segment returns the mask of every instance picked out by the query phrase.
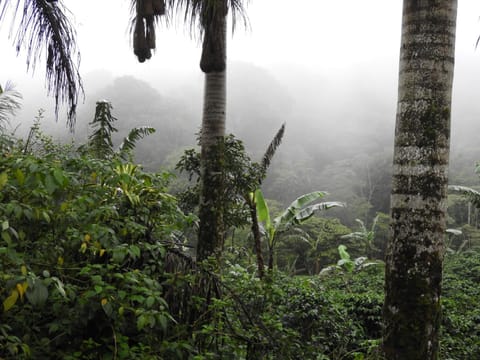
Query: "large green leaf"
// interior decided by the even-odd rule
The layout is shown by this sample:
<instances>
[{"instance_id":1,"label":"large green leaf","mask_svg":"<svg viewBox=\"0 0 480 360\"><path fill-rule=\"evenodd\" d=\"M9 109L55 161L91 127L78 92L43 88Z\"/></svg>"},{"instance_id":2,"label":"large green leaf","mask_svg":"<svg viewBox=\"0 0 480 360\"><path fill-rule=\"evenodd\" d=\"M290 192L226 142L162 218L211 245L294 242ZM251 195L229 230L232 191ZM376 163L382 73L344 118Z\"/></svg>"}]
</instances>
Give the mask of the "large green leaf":
<instances>
[{"instance_id":1,"label":"large green leaf","mask_svg":"<svg viewBox=\"0 0 480 360\"><path fill-rule=\"evenodd\" d=\"M268 235L270 241L274 238L275 229L271 221L268 205L267 204L260 189L255 190L255 199L257 214L259 222L263 222Z\"/></svg>"},{"instance_id":2,"label":"large green leaf","mask_svg":"<svg viewBox=\"0 0 480 360\"><path fill-rule=\"evenodd\" d=\"M8 174L6 172L2 172L0 175L0 190L4 188L3 187L7 184L8 180Z\"/></svg>"},{"instance_id":3,"label":"large green leaf","mask_svg":"<svg viewBox=\"0 0 480 360\"><path fill-rule=\"evenodd\" d=\"M291 222L292 223L298 224L308 219L313 216L313 214L317 211L327 210L334 207L343 207L344 205L343 203L339 202L324 202L312 205L311 205L299 210Z\"/></svg>"},{"instance_id":4,"label":"large green leaf","mask_svg":"<svg viewBox=\"0 0 480 360\"><path fill-rule=\"evenodd\" d=\"M274 225L277 229L280 226L287 226L293 222L297 216L300 210L312 202L327 195L327 193L323 191L317 191L306 194L299 197L289 205L289 206L281 215L274 219Z\"/></svg>"},{"instance_id":5,"label":"large green leaf","mask_svg":"<svg viewBox=\"0 0 480 360\"><path fill-rule=\"evenodd\" d=\"M466 197L476 208L480 208L480 192L474 189L468 187L456 185L449 185L448 187L448 191L458 193Z\"/></svg>"},{"instance_id":6,"label":"large green leaf","mask_svg":"<svg viewBox=\"0 0 480 360\"><path fill-rule=\"evenodd\" d=\"M12 290L11 295L4 300L3 303L3 307L5 312L7 311L14 306L19 296L19 295L16 289Z\"/></svg>"}]
</instances>

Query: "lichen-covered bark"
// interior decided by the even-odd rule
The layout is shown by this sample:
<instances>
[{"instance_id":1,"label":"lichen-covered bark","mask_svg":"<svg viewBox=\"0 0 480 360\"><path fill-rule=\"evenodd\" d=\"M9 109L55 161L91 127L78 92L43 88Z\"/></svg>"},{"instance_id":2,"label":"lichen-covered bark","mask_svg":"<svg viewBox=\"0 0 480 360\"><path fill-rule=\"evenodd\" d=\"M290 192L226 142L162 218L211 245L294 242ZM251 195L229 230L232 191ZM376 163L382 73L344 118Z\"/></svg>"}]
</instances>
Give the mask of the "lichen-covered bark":
<instances>
[{"instance_id":1,"label":"lichen-covered bark","mask_svg":"<svg viewBox=\"0 0 480 360\"><path fill-rule=\"evenodd\" d=\"M201 149L201 190L199 216L200 223L199 228L197 250L197 259L202 260L212 255L219 255L223 246L224 233L223 216L223 191L224 187L223 170L223 139L225 132L226 104L226 76L225 65L222 71L208 71L205 75L205 81L203 115L200 141ZM223 37L219 40L225 43L217 47L220 52L212 54L217 56L218 60L211 60L215 65L225 60L226 29L223 25L222 31ZM213 40L205 38L204 42Z\"/></svg>"},{"instance_id":2,"label":"lichen-covered bark","mask_svg":"<svg viewBox=\"0 0 480 360\"><path fill-rule=\"evenodd\" d=\"M455 29L457 0L404 0L397 112L391 206L391 237L387 252L384 315L384 350L386 358L390 360L438 359L438 340L441 314L440 297L441 293L443 246L445 227L450 128L450 112L454 62Z\"/></svg>"},{"instance_id":3,"label":"lichen-covered bark","mask_svg":"<svg viewBox=\"0 0 480 360\"><path fill-rule=\"evenodd\" d=\"M264 261L262 252L261 241L261 237L260 228L257 215L256 207L254 201L251 201L249 204L250 211L252 224L251 225L251 229L253 234L254 240L254 245L257 261L258 275L261 280L264 276Z\"/></svg>"},{"instance_id":4,"label":"lichen-covered bark","mask_svg":"<svg viewBox=\"0 0 480 360\"><path fill-rule=\"evenodd\" d=\"M226 21L227 9L225 0L214 0L205 3L201 16L201 22L204 32L202 52L200 66L205 75L204 99L202 125L200 141L201 149L201 190L199 212L199 228L197 250L197 259L202 260L212 255L220 255L223 245L224 234L223 213L223 191L224 187L223 170L223 138L225 134L226 106Z\"/></svg>"}]
</instances>

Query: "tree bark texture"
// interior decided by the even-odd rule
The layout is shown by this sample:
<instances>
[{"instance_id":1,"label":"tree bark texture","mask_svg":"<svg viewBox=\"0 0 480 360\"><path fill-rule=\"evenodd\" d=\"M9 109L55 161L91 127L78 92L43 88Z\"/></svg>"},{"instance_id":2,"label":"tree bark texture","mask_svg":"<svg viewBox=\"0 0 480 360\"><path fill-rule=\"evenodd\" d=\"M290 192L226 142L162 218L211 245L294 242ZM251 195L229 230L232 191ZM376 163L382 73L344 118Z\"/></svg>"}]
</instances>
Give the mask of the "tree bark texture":
<instances>
[{"instance_id":1,"label":"tree bark texture","mask_svg":"<svg viewBox=\"0 0 480 360\"><path fill-rule=\"evenodd\" d=\"M203 62L205 49L209 49L208 57L213 65L223 63L223 66L206 69L202 68L205 73L205 80L203 114L200 142L201 148L201 190L199 216L200 223L199 228L197 250L197 259L201 261L212 255L220 255L223 245L224 235L223 212L224 192L223 150L223 140L225 133L226 107L226 73L225 69L226 27L226 18L223 14L223 21L218 20L221 35L220 39L217 33L210 31L204 31L204 50L201 57ZM217 34L213 39L206 36L213 33ZM211 45L212 43L216 44L219 40L221 44ZM219 71L216 69L224 69Z\"/></svg>"},{"instance_id":2,"label":"tree bark texture","mask_svg":"<svg viewBox=\"0 0 480 360\"><path fill-rule=\"evenodd\" d=\"M447 190L450 132L450 113L454 63L455 32L457 0L405 0L403 7L398 96L392 183L390 236L386 259L385 301L383 310L384 322L384 353L388 360L438 359L441 310L440 300L442 275L443 247L446 225Z\"/></svg>"},{"instance_id":3,"label":"tree bark texture","mask_svg":"<svg viewBox=\"0 0 480 360\"><path fill-rule=\"evenodd\" d=\"M252 222L251 227L254 239L254 244L257 262L258 275L261 280L264 276L264 262L261 245L261 237L260 228L258 220L255 201L249 201L248 205L249 205Z\"/></svg>"}]
</instances>

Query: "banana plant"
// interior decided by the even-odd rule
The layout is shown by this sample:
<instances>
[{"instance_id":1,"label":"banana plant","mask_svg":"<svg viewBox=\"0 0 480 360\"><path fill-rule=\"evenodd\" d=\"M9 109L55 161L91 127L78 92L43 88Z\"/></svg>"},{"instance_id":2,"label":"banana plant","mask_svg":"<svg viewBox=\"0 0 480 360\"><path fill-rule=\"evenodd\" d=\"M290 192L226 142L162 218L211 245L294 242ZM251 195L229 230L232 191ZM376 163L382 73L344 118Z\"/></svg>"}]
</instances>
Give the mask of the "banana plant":
<instances>
[{"instance_id":1,"label":"banana plant","mask_svg":"<svg viewBox=\"0 0 480 360\"><path fill-rule=\"evenodd\" d=\"M377 215L373 220L372 224L370 229L368 229L363 221L359 219L354 220L360 225L360 231L353 232L342 236L341 238L344 239L360 241L363 244L365 253L371 259L378 250L374 243L375 238L376 226L378 221L379 215Z\"/></svg>"},{"instance_id":2,"label":"banana plant","mask_svg":"<svg viewBox=\"0 0 480 360\"><path fill-rule=\"evenodd\" d=\"M379 265L383 262L379 260L369 261L367 257L364 256L356 258L352 261L350 254L349 254L345 245L342 244L338 246L339 259L336 265L332 265L325 268L320 271L319 275L326 275L335 272L336 270L340 270L348 273L352 273L355 271L359 271L367 267L374 265Z\"/></svg>"},{"instance_id":3,"label":"banana plant","mask_svg":"<svg viewBox=\"0 0 480 360\"><path fill-rule=\"evenodd\" d=\"M464 186L456 185L449 185L448 188L449 192L456 193L460 194L461 195L467 199L472 205L479 209L480 209L480 192L472 188Z\"/></svg>"},{"instance_id":4,"label":"banana plant","mask_svg":"<svg viewBox=\"0 0 480 360\"><path fill-rule=\"evenodd\" d=\"M273 270L274 249L280 233L287 231L291 227L298 225L312 217L315 212L329 209L335 207L342 207L345 205L340 202L324 202L312 204L311 203L326 196L329 193L322 191L316 191L302 195L290 204L279 216L275 217L272 222L269 209L261 190L257 189L253 195L256 206L258 221L263 223L265 235L267 242L269 256L268 263L268 271Z\"/></svg>"}]
</instances>

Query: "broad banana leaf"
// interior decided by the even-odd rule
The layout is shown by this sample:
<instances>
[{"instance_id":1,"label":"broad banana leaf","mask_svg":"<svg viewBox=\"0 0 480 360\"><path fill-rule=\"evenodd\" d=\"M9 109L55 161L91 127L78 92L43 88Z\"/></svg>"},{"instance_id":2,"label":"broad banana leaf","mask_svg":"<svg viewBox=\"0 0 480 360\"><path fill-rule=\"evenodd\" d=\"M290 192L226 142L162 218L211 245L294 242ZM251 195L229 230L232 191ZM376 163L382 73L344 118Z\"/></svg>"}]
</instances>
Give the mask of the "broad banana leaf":
<instances>
[{"instance_id":1,"label":"broad banana leaf","mask_svg":"<svg viewBox=\"0 0 480 360\"><path fill-rule=\"evenodd\" d=\"M462 231L458 229L455 229L450 228L446 229L446 232L451 234L455 236L458 236L462 234Z\"/></svg>"},{"instance_id":2,"label":"broad banana leaf","mask_svg":"<svg viewBox=\"0 0 480 360\"><path fill-rule=\"evenodd\" d=\"M463 186L455 185L449 185L448 187L449 191L458 193L466 197L476 208L480 208L480 192L471 188Z\"/></svg>"},{"instance_id":3,"label":"broad banana leaf","mask_svg":"<svg viewBox=\"0 0 480 360\"><path fill-rule=\"evenodd\" d=\"M270 243L273 239L275 234L275 229L271 221L268 205L267 205L262 192L259 188L255 192L255 199L257 214L259 222L263 222L266 231L268 235L269 241Z\"/></svg>"},{"instance_id":4,"label":"broad banana leaf","mask_svg":"<svg viewBox=\"0 0 480 360\"><path fill-rule=\"evenodd\" d=\"M323 191L315 191L301 196L291 203L289 206L281 215L274 219L274 226L276 227L285 225L286 226L294 222L300 211L303 208L312 202L327 195L327 193ZM309 217L312 215L310 213Z\"/></svg>"},{"instance_id":5,"label":"broad banana leaf","mask_svg":"<svg viewBox=\"0 0 480 360\"><path fill-rule=\"evenodd\" d=\"M326 210L335 207L343 207L344 205L343 203L339 202L324 202L312 205L311 205L298 211L297 213L289 224L291 223L298 224L312 217L315 212L318 211Z\"/></svg>"}]
</instances>

